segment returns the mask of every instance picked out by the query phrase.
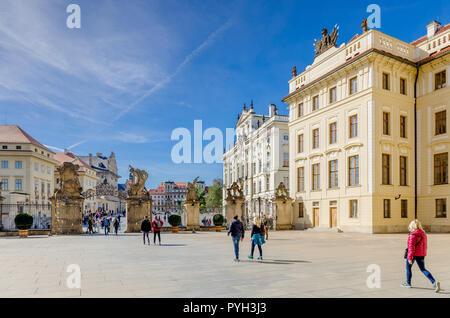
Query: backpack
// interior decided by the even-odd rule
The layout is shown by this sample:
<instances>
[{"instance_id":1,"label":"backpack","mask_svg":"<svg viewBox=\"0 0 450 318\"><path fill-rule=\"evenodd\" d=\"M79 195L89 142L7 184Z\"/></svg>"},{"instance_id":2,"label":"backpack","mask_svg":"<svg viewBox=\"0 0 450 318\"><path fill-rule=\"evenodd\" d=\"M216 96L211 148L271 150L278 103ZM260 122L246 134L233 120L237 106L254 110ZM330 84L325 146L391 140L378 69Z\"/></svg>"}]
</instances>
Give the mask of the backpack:
<instances>
[{"instance_id":1,"label":"backpack","mask_svg":"<svg viewBox=\"0 0 450 318\"><path fill-rule=\"evenodd\" d=\"M154 227L156 229L160 229L161 228L161 224L159 220L155 220Z\"/></svg>"}]
</instances>

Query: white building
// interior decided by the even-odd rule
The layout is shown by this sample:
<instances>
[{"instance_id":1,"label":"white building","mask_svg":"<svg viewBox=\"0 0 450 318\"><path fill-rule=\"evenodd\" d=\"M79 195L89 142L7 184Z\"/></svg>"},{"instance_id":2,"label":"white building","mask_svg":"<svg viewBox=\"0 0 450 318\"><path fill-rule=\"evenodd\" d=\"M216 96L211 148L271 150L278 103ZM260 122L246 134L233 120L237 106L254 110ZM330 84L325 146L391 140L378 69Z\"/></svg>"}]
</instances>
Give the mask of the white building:
<instances>
[{"instance_id":1,"label":"white building","mask_svg":"<svg viewBox=\"0 0 450 318\"><path fill-rule=\"evenodd\" d=\"M289 144L288 115L278 115L278 110L274 104L269 105L269 116L255 114L252 101L250 110L245 105L236 125L236 141L234 147L223 154L223 175L224 185L223 189L224 209L226 209L226 190L235 182L242 184L245 197L245 207L244 214L248 221L256 216L263 216L274 217L273 201L276 189L281 181L288 187L289 185Z\"/></svg>"}]
</instances>

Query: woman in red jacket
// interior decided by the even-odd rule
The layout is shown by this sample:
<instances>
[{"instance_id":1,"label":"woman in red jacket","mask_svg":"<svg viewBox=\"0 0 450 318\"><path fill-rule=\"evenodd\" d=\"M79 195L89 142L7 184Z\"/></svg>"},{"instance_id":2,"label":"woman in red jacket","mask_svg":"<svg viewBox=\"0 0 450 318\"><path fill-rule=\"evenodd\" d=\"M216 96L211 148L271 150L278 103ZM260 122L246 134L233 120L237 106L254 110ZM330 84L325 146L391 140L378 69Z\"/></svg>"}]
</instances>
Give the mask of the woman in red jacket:
<instances>
[{"instance_id":1,"label":"woman in red jacket","mask_svg":"<svg viewBox=\"0 0 450 318\"><path fill-rule=\"evenodd\" d=\"M406 269L407 279L406 283L402 283L402 287L411 288L411 283L412 273L411 269L414 262L416 260L419 267L422 272L430 281L433 285L434 289L436 293L440 291L440 283L434 279L431 273L425 269L424 257L425 258L427 250L427 237L424 231L420 222L416 219L411 222L408 228L410 232L407 245L408 245L406 264Z\"/></svg>"}]
</instances>

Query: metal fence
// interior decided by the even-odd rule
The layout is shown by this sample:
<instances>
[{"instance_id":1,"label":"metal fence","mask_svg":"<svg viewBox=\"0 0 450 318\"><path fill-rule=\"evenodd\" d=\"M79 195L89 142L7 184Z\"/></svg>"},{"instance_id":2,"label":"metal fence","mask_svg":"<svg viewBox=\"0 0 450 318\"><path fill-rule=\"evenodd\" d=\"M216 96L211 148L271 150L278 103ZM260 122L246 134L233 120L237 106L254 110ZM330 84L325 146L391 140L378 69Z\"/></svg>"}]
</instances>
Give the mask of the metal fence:
<instances>
[{"instance_id":1,"label":"metal fence","mask_svg":"<svg viewBox=\"0 0 450 318\"><path fill-rule=\"evenodd\" d=\"M51 225L51 204L1 204L1 209L3 230L15 230L16 228L14 221L14 219L18 213L27 213L33 216L33 222L32 229L50 229Z\"/></svg>"}]
</instances>

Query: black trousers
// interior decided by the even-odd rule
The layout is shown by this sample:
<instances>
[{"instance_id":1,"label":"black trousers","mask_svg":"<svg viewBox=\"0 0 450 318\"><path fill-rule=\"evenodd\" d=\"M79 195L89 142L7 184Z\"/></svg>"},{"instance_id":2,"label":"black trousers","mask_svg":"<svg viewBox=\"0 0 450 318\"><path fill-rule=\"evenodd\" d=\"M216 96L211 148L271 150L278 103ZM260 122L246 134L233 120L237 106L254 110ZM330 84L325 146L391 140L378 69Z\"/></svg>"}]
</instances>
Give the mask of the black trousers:
<instances>
[{"instance_id":1,"label":"black trousers","mask_svg":"<svg viewBox=\"0 0 450 318\"><path fill-rule=\"evenodd\" d=\"M160 231L154 231L154 244L156 244L156 236L158 236L159 242L160 244L161 242L161 240Z\"/></svg>"}]
</instances>

